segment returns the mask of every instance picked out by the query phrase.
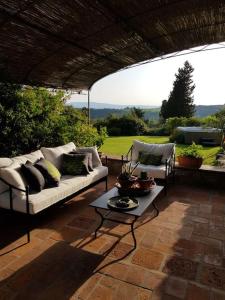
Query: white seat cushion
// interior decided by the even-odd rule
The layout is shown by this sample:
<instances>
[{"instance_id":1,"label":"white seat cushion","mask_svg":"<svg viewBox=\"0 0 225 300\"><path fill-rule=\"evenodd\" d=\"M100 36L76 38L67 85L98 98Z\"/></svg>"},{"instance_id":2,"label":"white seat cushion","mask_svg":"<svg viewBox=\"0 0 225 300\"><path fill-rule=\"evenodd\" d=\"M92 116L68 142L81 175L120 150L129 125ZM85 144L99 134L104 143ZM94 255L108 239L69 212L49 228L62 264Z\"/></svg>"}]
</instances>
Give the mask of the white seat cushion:
<instances>
[{"instance_id":1,"label":"white seat cushion","mask_svg":"<svg viewBox=\"0 0 225 300\"><path fill-rule=\"evenodd\" d=\"M96 168L95 167L94 171L87 175L83 176L72 176L68 175L62 176L59 186L57 187L45 189L38 193L33 194L29 195L30 211L31 214L35 214L65 198L77 192L90 184L95 182L104 177L108 175L108 167L100 166ZM22 199L14 196L13 206L14 210L26 213L26 199L24 196ZM5 192L0 195L0 207L10 209L9 193Z\"/></svg>"},{"instance_id":2,"label":"white seat cushion","mask_svg":"<svg viewBox=\"0 0 225 300\"><path fill-rule=\"evenodd\" d=\"M133 161L137 161L139 156L139 152L142 151L144 151L150 153L154 155L162 155L162 163L165 163L166 159L168 159L172 154L174 150L175 145L174 143L160 144L150 144L146 143L136 140L134 140L133 143L132 155L132 159Z\"/></svg>"},{"instance_id":3,"label":"white seat cushion","mask_svg":"<svg viewBox=\"0 0 225 300\"><path fill-rule=\"evenodd\" d=\"M147 172L148 176L160 179L165 179L166 177L166 167L164 164L162 165L157 166L153 165L149 165L139 164L136 168L133 173L133 175L139 176L141 172ZM136 162L132 162L131 165L131 167L134 167L136 164ZM128 167L130 163L127 163Z\"/></svg>"}]
</instances>

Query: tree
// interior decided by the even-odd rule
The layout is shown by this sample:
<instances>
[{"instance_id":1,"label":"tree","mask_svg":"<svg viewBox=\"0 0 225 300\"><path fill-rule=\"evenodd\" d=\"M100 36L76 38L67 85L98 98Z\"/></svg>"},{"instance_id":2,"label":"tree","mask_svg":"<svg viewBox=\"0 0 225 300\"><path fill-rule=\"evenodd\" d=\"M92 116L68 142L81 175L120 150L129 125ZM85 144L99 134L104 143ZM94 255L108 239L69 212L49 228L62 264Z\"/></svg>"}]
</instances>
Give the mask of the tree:
<instances>
[{"instance_id":1,"label":"tree","mask_svg":"<svg viewBox=\"0 0 225 300\"><path fill-rule=\"evenodd\" d=\"M139 108L134 107L132 108L131 109L131 114L135 117L143 120L144 118L145 113L144 110L143 110Z\"/></svg>"},{"instance_id":2,"label":"tree","mask_svg":"<svg viewBox=\"0 0 225 300\"><path fill-rule=\"evenodd\" d=\"M183 68L179 68L177 74L175 74L175 80L173 84L173 88L169 96L168 101L164 100L161 107L160 115L164 120L170 117L190 117L194 115L195 110L193 92L195 88L192 78L192 74L194 70L190 63L186 60Z\"/></svg>"},{"instance_id":3,"label":"tree","mask_svg":"<svg viewBox=\"0 0 225 300\"><path fill-rule=\"evenodd\" d=\"M106 136L106 132L102 129L98 132L96 128L88 125L87 116L80 110L76 109L71 106L65 106L65 93L61 91L53 91L43 88L24 87L7 83L0 83L0 156L12 156L27 153L40 148L41 146L52 147L72 141L78 146L85 146L100 145Z\"/></svg>"}]
</instances>

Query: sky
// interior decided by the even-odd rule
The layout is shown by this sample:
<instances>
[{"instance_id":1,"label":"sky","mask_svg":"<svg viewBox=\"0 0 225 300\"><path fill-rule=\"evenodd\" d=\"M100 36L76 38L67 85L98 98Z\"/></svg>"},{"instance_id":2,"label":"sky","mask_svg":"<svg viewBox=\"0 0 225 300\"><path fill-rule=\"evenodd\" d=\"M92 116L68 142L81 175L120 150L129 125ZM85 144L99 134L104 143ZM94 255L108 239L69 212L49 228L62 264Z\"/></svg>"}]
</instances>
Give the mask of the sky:
<instances>
[{"instance_id":1,"label":"sky","mask_svg":"<svg viewBox=\"0 0 225 300\"><path fill-rule=\"evenodd\" d=\"M92 87L91 94L91 101L94 102L115 104L161 106L162 100L167 99L172 88L174 79L179 67L183 67L184 62L187 60L191 63L194 69L193 76L193 80L196 86L194 93L194 104L199 105L206 105L225 104L225 48L221 49L195 53L177 57L162 60L118 72L108 76L100 80ZM87 95L72 95L71 101L87 101Z\"/></svg>"}]
</instances>

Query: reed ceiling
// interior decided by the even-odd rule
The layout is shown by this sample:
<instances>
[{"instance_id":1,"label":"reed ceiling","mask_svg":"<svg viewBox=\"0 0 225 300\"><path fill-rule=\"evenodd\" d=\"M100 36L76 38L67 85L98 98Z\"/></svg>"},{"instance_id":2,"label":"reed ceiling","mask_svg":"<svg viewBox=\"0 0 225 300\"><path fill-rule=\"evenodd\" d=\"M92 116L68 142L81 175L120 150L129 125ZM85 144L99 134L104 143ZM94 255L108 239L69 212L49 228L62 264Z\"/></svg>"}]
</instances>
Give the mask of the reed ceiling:
<instances>
[{"instance_id":1,"label":"reed ceiling","mask_svg":"<svg viewBox=\"0 0 225 300\"><path fill-rule=\"evenodd\" d=\"M171 0L88 0L50 0L46 1L40 0L25 0L21 1L3 0L0 4L0 80L8 80L18 83L81 90L87 89L99 79L118 70L133 64L160 56L198 46L221 42L225 41L225 0L189 0L185 1Z\"/></svg>"}]
</instances>

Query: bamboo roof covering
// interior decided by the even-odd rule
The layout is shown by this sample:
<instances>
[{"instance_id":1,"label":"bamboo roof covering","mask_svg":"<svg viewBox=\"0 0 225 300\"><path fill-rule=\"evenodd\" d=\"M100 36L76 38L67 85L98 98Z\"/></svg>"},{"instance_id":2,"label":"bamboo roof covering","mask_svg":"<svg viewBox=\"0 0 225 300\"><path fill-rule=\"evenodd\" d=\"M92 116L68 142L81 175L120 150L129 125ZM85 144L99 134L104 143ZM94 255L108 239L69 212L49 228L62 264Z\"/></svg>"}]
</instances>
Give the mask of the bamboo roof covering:
<instances>
[{"instance_id":1,"label":"bamboo roof covering","mask_svg":"<svg viewBox=\"0 0 225 300\"><path fill-rule=\"evenodd\" d=\"M8 0L1 0L0 5L0 80L9 80L16 83L80 90L88 89L94 82L103 77L127 66L152 58L198 46L221 42L225 40L225 0L106 0L69 0L65 1L59 0L22 0L18 1Z\"/></svg>"}]
</instances>

